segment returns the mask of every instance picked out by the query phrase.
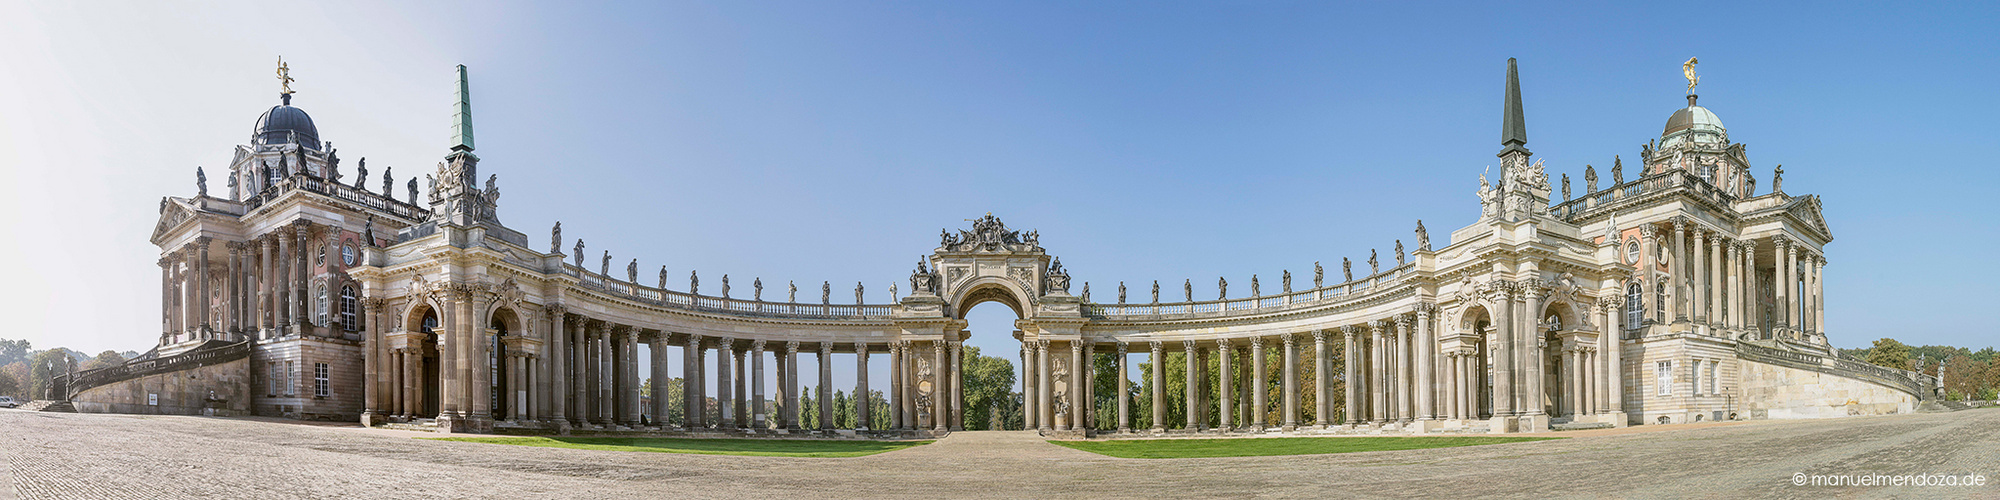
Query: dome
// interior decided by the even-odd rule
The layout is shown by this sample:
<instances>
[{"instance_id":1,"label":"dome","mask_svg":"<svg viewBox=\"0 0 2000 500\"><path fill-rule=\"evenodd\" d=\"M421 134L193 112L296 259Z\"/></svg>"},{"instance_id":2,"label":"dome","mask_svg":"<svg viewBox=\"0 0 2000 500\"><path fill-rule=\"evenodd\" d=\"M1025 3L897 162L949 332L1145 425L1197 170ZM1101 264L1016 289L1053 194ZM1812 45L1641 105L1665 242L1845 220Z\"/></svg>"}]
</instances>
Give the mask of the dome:
<instances>
[{"instance_id":1,"label":"dome","mask_svg":"<svg viewBox=\"0 0 2000 500\"><path fill-rule=\"evenodd\" d=\"M291 106L287 103L272 107L258 118L253 134L253 144L291 144L293 135L297 135L297 142L307 149L320 150L320 143L316 127L308 114L299 108Z\"/></svg>"},{"instance_id":2,"label":"dome","mask_svg":"<svg viewBox=\"0 0 2000 500\"><path fill-rule=\"evenodd\" d=\"M1671 115L1662 132L1661 148L1686 141L1709 143L1725 142L1727 135L1726 129L1716 115L1708 109L1694 104L1694 96L1690 96L1688 107L1677 110Z\"/></svg>"}]
</instances>

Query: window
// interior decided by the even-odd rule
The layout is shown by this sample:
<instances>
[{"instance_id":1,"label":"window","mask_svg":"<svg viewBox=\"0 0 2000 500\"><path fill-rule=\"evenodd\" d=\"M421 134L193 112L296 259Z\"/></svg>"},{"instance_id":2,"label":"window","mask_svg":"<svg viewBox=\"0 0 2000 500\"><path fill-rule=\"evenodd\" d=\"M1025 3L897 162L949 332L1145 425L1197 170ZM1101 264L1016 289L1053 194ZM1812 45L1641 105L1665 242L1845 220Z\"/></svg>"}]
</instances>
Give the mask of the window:
<instances>
[{"instance_id":1,"label":"window","mask_svg":"<svg viewBox=\"0 0 2000 500\"><path fill-rule=\"evenodd\" d=\"M1710 385L1708 391L1710 395L1720 395L1719 384L1719 360L1711 360L1710 365L1709 381Z\"/></svg>"},{"instance_id":2,"label":"window","mask_svg":"<svg viewBox=\"0 0 2000 500\"><path fill-rule=\"evenodd\" d=\"M1668 292L1667 285L1663 282L1656 284L1656 299L1655 304L1660 306L1654 321L1661 322L1667 321L1662 312L1666 310Z\"/></svg>"},{"instance_id":3,"label":"window","mask_svg":"<svg viewBox=\"0 0 2000 500\"><path fill-rule=\"evenodd\" d=\"M269 366L267 380L267 395L277 395L282 393L281 389L284 378L281 363L272 362Z\"/></svg>"},{"instance_id":4,"label":"window","mask_svg":"<svg viewBox=\"0 0 2000 500\"><path fill-rule=\"evenodd\" d=\"M1671 361L1659 361L1656 365L1656 376L1657 394L1661 396L1668 396L1672 394L1671 387L1672 383L1671 366Z\"/></svg>"},{"instance_id":5,"label":"window","mask_svg":"<svg viewBox=\"0 0 2000 500\"><path fill-rule=\"evenodd\" d=\"M353 266L356 261L356 249L351 245L343 245L341 248L341 258L344 266Z\"/></svg>"},{"instance_id":6,"label":"window","mask_svg":"<svg viewBox=\"0 0 2000 500\"><path fill-rule=\"evenodd\" d=\"M328 397L330 393L329 375L330 369L329 364L325 363L315 363L314 368L315 372L314 377L314 397Z\"/></svg>"},{"instance_id":7,"label":"window","mask_svg":"<svg viewBox=\"0 0 2000 500\"><path fill-rule=\"evenodd\" d=\"M342 285L339 299L339 316L344 330L350 332L358 330L357 317L357 301L353 287Z\"/></svg>"},{"instance_id":8,"label":"window","mask_svg":"<svg viewBox=\"0 0 2000 500\"><path fill-rule=\"evenodd\" d=\"M315 263L320 265L324 265L325 263L327 249L325 245L322 245L318 247L316 259Z\"/></svg>"},{"instance_id":9,"label":"window","mask_svg":"<svg viewBox=\"0 0 2000 500\"><path fill-rule=\"evenodd\" d=\"M1641 254L1639 243L1636 241L1630 241L1627 245L1626 251L1624 255L1626 264L1638 265L1640 260Z\"/></svg>"},{"instance_id":10,"label":"window","mask_svg":"<svg viewBox=\"0 0 2000 500\"><path fill-rule=\"evenodd\" d=\"M1703 380L1704 371L1703 370L1704 364L1702 360L1697 359L1691 361L1691 375L1692 379L1691 390L1691 395L1697 396L1702 395L1702 388L1704 387Z\"/></svg>"},{"instance_id":11,"label":"window","mask_svg":"<svg viewBox=\"0 0 2000 500\"><path fill-rule=\"evenodd\" d=\"M1625 322L1625 328L1636 328L1642 325L1645 312L1643 301L1643 286L1635 281L1628 286L1627 291Z\"/></svg>"},{"instance_id":12,"label":"window","mask_svg":"<svg viewBox=\"0 0 2000 500\"><path fill-rule=\"evenodd\" d=\"M283 392L285 396L295 396L294 390L297 385L297 380L298 374L293 361L286 361L284 370L286 381Z\"/></svg>"},{"instance_id":13,"label":"window","mask_svg":"<svg viewBox=\"0 0 2000 500\"><path fill-rule=\"evenodd\" d=\"M323 283L317 287L316 300L316 312L315 316L317 325L326 325L328 317L328 297L326 287Z\"/></svg>"}]
</instances>

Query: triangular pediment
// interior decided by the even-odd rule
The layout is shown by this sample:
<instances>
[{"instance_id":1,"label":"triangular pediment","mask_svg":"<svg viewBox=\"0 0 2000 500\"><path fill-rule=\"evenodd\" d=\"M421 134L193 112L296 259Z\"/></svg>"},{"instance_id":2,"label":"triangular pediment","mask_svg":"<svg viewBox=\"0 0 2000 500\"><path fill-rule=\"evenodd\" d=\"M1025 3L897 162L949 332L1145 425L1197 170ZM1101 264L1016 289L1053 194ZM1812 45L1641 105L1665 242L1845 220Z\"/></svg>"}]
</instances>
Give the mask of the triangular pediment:
<instances>
[{"instance_id":1,"label":"triangular pediment","mask_svg":"<svg viewBox=\"0 0 2000 500\"><path fill-rule=\"evenodd\" d=\"M1809 195L1794 200L1785 210L1788 215L1795 219L1804 223L1806 227L1811 228L1830 241L1832 237L1830 230L1822 214L1820 199L1815 195Z\"/></svg>"},{"instance_id":2,"label":"triangular pediment","mask_svg":"<svg viewBox=\"0 0 2000 500\"><path fill-rule=\"evenodd\" d=\"M157 243L173 229L195 216L195 210L182 199L170 197L162 198L161 212L154 231L151 236L151 241Z\"/></svg>"}]
</instances>

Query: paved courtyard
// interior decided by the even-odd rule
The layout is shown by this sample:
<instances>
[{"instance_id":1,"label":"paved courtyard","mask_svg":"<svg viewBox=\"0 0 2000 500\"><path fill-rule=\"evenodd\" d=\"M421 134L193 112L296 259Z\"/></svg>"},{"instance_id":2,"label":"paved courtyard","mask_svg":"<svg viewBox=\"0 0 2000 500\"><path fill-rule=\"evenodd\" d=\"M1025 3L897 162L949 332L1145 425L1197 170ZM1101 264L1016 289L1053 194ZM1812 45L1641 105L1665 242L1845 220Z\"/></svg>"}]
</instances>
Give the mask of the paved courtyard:
<instances>
[{"instance_id":1,"label":"paved courtyard","mask_svg":"<svg viewBox=\"0 0 2000 500\"><path fill-rule=\"evenodd\" d=\"M1048 444L1020 432L964 432L928 446L859 458L808 459L595 451L418 440L419 433L248 419L32 413L0 409L0 450L11 464L11 488L0 488L0 498L23 498L484 498L762 498L769 494L801 498L858 497L1487 497L1826 497L1831 496L2000 497L2000 410L1805 421L1769 421L1561 433L1574 439L1459 448L1308 456L1156 460L1116 459ZM1989 486L1868 488L1792 486L1793 474L1986 474Z\"/></svg>"}]
</instances>

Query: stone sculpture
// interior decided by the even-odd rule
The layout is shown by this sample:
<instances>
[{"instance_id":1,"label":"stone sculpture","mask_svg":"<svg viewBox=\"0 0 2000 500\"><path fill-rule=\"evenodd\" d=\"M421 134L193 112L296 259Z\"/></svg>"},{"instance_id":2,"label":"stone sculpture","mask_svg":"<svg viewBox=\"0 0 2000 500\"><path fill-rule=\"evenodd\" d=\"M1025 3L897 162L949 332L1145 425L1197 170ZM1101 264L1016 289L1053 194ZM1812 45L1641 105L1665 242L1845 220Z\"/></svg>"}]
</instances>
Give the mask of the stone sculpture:
<instances>
[{"instance_id":1,"label":"stone sculpture","mask_svg":"<svg viewBox=\"0 0 2000 500\"><path fill-rule=\"evenodd\" d=\"M1323 287L1324 273L1322 265L1319 261L1315 261L1314 270L1315 268L1314 277L1314 284L1315 288Z\"/></svg>"},{"instance_id":2,"label":"stone sculpture","mask_svg":"<svg viewBox=\"0 0 2000 500\"><path fill-rule=\"evenodd\" d=\"M366 190L366 183L368 175L368 171L366 167L366 160L364 156L358 161L357 168L357 178L354 185L356 189L364 191Z\"/></svg>"},{"instance_id":3,"label":"stone sculpture","mask_svg":"<svg viewBox=\"0 0 2000 500\"><path fill-rule=\"evenodd\" d=\"M197 191L198 197L207 197L206 177L201 167L198 166L196 174L197 182Z\"/></svg>"},{"instance_id":4,"label":"stone sculpture","mask_svg":"<svg viewBox=\"0 0 2000 500\"><path fill-rule=\"evenodd\" d=\"M763 287L761 281L761 277L753 278L753 300L761 301L761 295ZM893 289L892 294L893 296Z\"/></svg>"},{"instance_id":5,"label":"stone sculpture","mask_svg":"<svg viewBox=\"0 0 2000 500\"><path fill-rule=\"evenodd\" d=\"M731 287L728 274L724 274L721 279L722 288L722 292L721 296L724 298L730 298Z\"/></svg>"},{"instance_id":6,"label":"stone sculpture","mask_svg":"<svg viewBox=\"0 0 2000 500\"><path fill-rule=\"evenodd\" d=\"M1586 194L1594 193L1597 189L1597 184L1598 178L1593 166L1589 165L1586 165L1585 177L1586 185Z\"/></svg>"},{"instance_id":7,"label":"stone sculpture","mask_svg":"<svg viewBox=\"0 0 2000 500\"><path fill-rule=\"evenodd\" d=\"M1289 270L1284 270L1282 276L1282 287L1284 293L1292 293L1292 277Z\"/></svg>"},{"instance_id":8,"label":"stone sculpture","mask_svg":"<svg viewBox=\"0 0 2000 500\"><path fill-rule=\"evenodd\" d=\"M1623 183L1622 168L1622 159L1618 156L1614 154L1614 164L1611 171L1612 173L1612 182L1614 186Z\"/></svg>"},{"instance_id":9,"label":"stone sculpture","mask_svg":"<svg viewBox=\"0 0 2000 500\"><path fill-rule=\"evenodd\" d=\"M551 230L551 248L550 253L560 253L560 244L562 240L562 229L560 221L556 221Z\"/></svg>"},{"instance_id":10,"label":"stone sculpture","mask_svg":"<svg viewBox=\"0 0 2000 500\"><path fill-rule=\"evenodd\" d=\"M1431 246L1427 230L1421 220L1418 220L1415 232L1418 239L1418 251L1431 251Z\"/></svg>"},{"instance_id":11,"label":"stone sculpture","mask_svg":"<svg viewBox=\"0 0 2000 500\"><path fill-rule=\"evenodd\" d=\"M1225 299L1227 298L1227 283L1226 278L1220 277L1218 279L1218 300Z\"/></svg>"},{"instance_id":12,"label":"stone sculpture","mask_svg":"<svg viewBox=\"0 0 2000 500\"><path fill-rule=\"evenodd\" d=\"M699 283L698 274L698 270L691 270L690 275L690 286L689 293L692 295L698 295L698 289Z\"/></svg>"}]
</instances>

